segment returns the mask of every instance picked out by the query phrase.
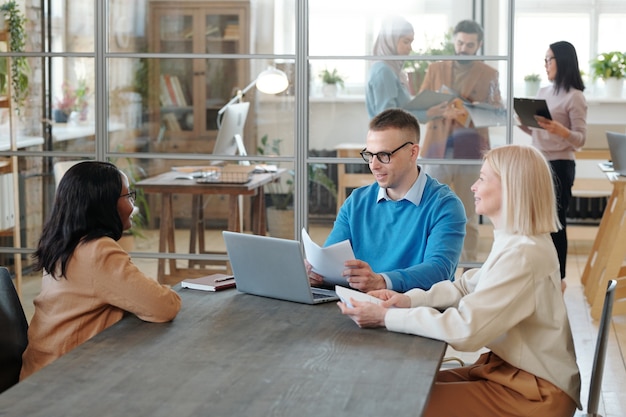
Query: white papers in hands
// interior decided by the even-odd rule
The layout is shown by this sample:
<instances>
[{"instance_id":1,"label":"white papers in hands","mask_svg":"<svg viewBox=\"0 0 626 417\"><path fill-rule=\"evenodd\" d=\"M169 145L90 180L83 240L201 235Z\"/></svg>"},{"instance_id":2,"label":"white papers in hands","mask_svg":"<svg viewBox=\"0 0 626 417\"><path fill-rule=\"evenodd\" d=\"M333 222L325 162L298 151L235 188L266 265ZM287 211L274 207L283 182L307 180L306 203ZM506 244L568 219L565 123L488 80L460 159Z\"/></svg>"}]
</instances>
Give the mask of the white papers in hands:
<instances>
[{"instance_id":1,"label":"white papers in hands","mask_svg":"<svg viewBox=\"0 0 626 417\"><path fill-rule=\"evenodd\" d=\"M485 103L465 103L464 106L467 110L473 123L475 128L505 125L508 121L506 109Z\"/></svg>"},{"instance_id":2,"label":"white papers in hands","mask_svg":"<svg viewBox=\"0 0 626 417\"><path fill-rule=\"evenodd\" d=\"M352 299L359 301L365 301L380 305L383 300L372 296L362 292L356 291L352 289L339 286L335 286L335 291L340 300L345 303L348 307L353 308L353 306L350 301Z\"/></svg>"},{"instance_id":3,"label":"white papers in hands","mask_svg":"<svg viewBox=\"0 0 626 417\"><path fill-rule=\"evenodd\" d=\"M344 265L345 261L355 259L350 242L347 240L325 247L321 247L312 240L304 228L302 230L302 237L306 258L311 265L314 272L324 277L325 282L332 285L339 285L348 286L347 279L341 275L345 269Z\"/></svg>"}]
</instances>

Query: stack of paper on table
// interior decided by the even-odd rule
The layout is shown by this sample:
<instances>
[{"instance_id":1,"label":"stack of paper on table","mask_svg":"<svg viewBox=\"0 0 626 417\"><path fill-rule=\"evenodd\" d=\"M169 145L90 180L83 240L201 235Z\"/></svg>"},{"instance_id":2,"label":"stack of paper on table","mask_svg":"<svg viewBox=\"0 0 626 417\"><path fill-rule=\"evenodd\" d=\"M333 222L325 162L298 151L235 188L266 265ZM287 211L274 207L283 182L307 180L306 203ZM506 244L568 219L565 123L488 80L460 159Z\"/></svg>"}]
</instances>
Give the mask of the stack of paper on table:
<instances>
[{"instance_id":1,"label":"stack of paper on table","mask_svg":"<svg viewBox=\"0 0 626 417\"><path fill-rule=\"evenodd\" d=\"M355 258L350 242L347 240L325 247L321 247L312 240L304 228L302 230L302 237L306 258L311 265L313 271L322 276L326 284L348 286L346 278L342 275L345 268L344 263L348 260L354 260Z\"/></svg>"}]
</instances>

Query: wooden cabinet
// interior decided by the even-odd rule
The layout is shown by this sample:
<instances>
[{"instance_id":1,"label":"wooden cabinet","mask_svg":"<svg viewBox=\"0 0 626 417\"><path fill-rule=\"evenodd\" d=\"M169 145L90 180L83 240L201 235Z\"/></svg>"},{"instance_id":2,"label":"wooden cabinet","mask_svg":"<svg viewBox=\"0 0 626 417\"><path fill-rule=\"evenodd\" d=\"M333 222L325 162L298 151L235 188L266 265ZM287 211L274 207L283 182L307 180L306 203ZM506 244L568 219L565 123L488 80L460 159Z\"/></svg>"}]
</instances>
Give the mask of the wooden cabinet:
<instances>
[{"instance_id":1,"label":"wooden cabinet","mask_svg":"<svg viewBox=\"0 0 626 417\"><path fill-rule=\"evenodd\" d=\"M150 85L155 87L151 98L152 137L160 139L158 152L210 152L217 133L217 111L230 100L238 89L245 87L250 81L248 60L229 58L227 55L249 53L249 2L234 1L177 2L151 2L151 18L150 53L190 54L189 58L165 58L150 60ZM224 55L224 58L194 58L192 54L211 54Z\"/></svg>"},{"instance_id":2,"label":"wooden cabinet","mask_svg":"<svg viewBox=\"0 0 626 417\"><path fill-rule=\"evenodd\" d=\"M178 54L175 58L149 59L149 82L152 87L150 99L150 133L151 141L150 152L181 154L212 154L217 134L217 112L233 97L237 90L245 87L250 81L249 60L229 57L234 54L245 54L250 52L249 39L249 1L209 1L168 2L152 1L150 5L150 22L149 51L155 53ZM211 196L206 203L207 211L205 217L209 222L216 219L222 223L228 218L227 200L222 196ZM181 195L174 198L173 215L182 222L187 221L191 205L190 197ZM199 165L207 163L169 160L157 162L150 170L151 174L162 172L176 165ZM246 130L246 146L254 146L254 138ZM154 217L160 218L160 210L157 203L152 212ZM208 58L195 58L199 54L219 55Z\"/></svg>"}]
</instances>

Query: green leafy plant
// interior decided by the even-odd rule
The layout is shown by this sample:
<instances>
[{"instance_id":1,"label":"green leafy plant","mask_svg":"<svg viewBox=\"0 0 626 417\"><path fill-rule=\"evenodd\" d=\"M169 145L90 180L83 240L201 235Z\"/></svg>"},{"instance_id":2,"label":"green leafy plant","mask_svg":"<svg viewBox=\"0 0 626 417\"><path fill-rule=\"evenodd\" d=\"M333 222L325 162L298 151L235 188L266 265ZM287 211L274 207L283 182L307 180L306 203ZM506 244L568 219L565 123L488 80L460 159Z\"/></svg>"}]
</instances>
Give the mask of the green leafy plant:
<instances>
[{"instance_id":1,"label":"green leafy plant","mask_svg":"<svg viewBox=\"0 0 626 417\"><path fill-rule=\"evenodd\" d=\"M75 87L67 81L64 82L62 86L62 96L55 101L55 108L61 111L67 115L74 111L76 111L82 114L86 113L88 105L89 89L86 84L86 80L82 79L78 81L78 85Z\"/></svg>"},{"instance_id":2,"label":"green leafy plant","mask_svg":"<svg viewBox=\"0 0 626 417\"><path fill-rule=\"evenodd\" d=\"M19 8L15 0L12 0L0 5L0 13L3 13L8 27L9 39L9 51L14 52L25 52L26 36L25 28L26 18ZM28 95L30 71L30 67L26 57L15 57L10 60L11 70L11 81L13 89L12 94L16 104L16 109L19 114L26 98ZM5 80L0 82L0 87L2 91L6 91L7 83L7 61L8 57L0 57L0 78Z\"/></svg>"},{"instance_id":3,"label":"green leafy plant","mask_svg":"<svg viewBox=\"0 0 626 417\"><path fill-rule=\"evenodd\" d=\"M143 179L147 178L148 176L144 168L137 164L135 160L131 158L124 158L123 162L118 164L116 159L111 159L111 163L114 163L120 170L126 174L129 182L129 189L136 191L136 196L134 204L138 209L138 211L133 217L133 226L126 232L129 234L139 238L146 238L142 231L149 223L151 217L150 206L146 195L142 188L137 188L136 184Z\"/></svg>"},{"instance_id":4,"label":"green leafy plant","mask_svg":"<svg viewBox=\"0 0 626 417\"><path fill-rule=\"evenodd\" d=\"M409 78L415 90L414 93L417 93L424 79L426 73L431 61L407 60L404 64L404 70L407 71ZM423 55L432 56L455 55L454 45L452 40L453 34L453 28L451 28L446 32L444 34L444 39L438 46L432 47L428 47L424 50L420 50L416 52L412 51L409 55Z\"/></svg>"},{"instance_id":5,"label":"green leafy plant","mask_svg":"<svg viewBox=\"0 0 626 417\"><path fill-rule=\"evenodd\" d=\"M128 177L129 181L129 187L136 192L136 198L134 202L135 206L140 210L133 216L133 225L129 231L129 233L137 237L145 238L142 232L142 229L146 228L150 220L150 206L145 193L142 188L137 188L136 183L147 177L145 170L131 159L127 157L128 164L124 171Z\"/></svg>"},{"instance_id":6,"label":"green leafy plant","mask_svg":"<svg viewBox=\"0 0 626 417\"><path fill-rule=\"evenodd\" d=\"M541 77L540 75L536 73L531 73L533 74L529 74L524 77L524 81L529 82L537 82L541 81Z\"/></svg>"},{"instance_id":7,"label":"green leafy plant","mask_svg":"<svg viewBox=\"0 0 626 417\"><path fill-rule=\"evenodd\" d=\"M279 210L286 210L293 205L294 183L293 179L295 174L293 170L288 171L289 177L284 182L279 179L274 181L265 186L266 194L268 197L272 206ZM283 139L274 139L270 142L268 135L264 135L261 139L260 144L257 148L257 153L260 155L280 155L280 145Z\"/></svg>"},{"instance_id":8,"label":"green leafy plant","mask_svg":"<svg viewBox=\"0 0 626 417\"><path fill-rule=\"evenodd\" d=\"M611 52L601 53L594 59L591 62L592 77L595 79L599 78L605 80L609 78L626 78L626 54L618 51L613 51Z\"/></svg>"},{"instance_id":9,"label":"green leafy plant","mask_svg":"<svg viewBox=\"0 0 626 417\"><path fill-rule=\"evenodd\" d=\"M331 71L326 68L320 72L319 76L324 84L336 84L342 87L344 86L344 81L343 77L338 72L336 68Z\"/></svg>"},{"instance_id":10,"label":"green leafy plant","mask_svg":"<svg viewBox=\"0 0 626 417\"><path fill-rule=\"evenodd\" d=\"M148 81L149 77L149 69L148 62L147 58L140 58L135 65L135 69L133 81L133 87L136 92L140 94L142 101L142 110L146 110L149 106L149 90L150 90Z\"/></svg>"},{"instance_id":11,"label":"green leafy plant","mask_svg":"<svg viewBox=\"0 0 626 417\"><path fill-rule=\"evenodd\" d=\"M295 173L292 169L288 171L289 177L284 181L278 180L266 185L266 194L269 198L272 206L279 210L286 210L293 205L294 185L294 177ZM327 189L335 199L337 195L336 183L326 174L326 164L316 164L308 164L308 180ZM268 135L264 135L261 139L260 144L257 149L258 155L280 155L280 146L283 139L277 139L269 140Z\"/></svg>"}]
</instances>

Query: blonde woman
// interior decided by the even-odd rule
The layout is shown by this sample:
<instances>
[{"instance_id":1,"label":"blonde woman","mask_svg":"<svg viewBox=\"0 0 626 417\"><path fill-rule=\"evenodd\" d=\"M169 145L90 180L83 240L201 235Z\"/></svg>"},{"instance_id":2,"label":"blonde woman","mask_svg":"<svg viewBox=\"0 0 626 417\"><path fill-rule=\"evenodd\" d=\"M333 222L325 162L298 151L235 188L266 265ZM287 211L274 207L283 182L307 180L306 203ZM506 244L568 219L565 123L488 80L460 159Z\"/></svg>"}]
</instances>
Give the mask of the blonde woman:
<instances>
[{"instance_id":1,"label":"blonde woman","mask_svg":"<svg viewBox=\"0 0 626 417\"><path fill-rule=\"evenodd\" d=\"M484 346L490 349L472 365L439 372L424 416L534 416L571 417L580 405L580 376L576 361L572 337L561 289L559 263L550 234L560 227L556 212L554 188L548 163L539 151L529 146L510 145L493 149L486 154L479 178L472 186L477 213L487 216L494 226L494 241L491 252L481 268L467 271L456 282L444 281L436 284L428 291L416 289L400 294L386 289L369 293L384 300L382 306L352 300L353 308L339 302L342 313L348 315L361 327L385 326L388 330L419 335L445 341L456 350L473 352Z\"/></svg>"}]
</instances>

